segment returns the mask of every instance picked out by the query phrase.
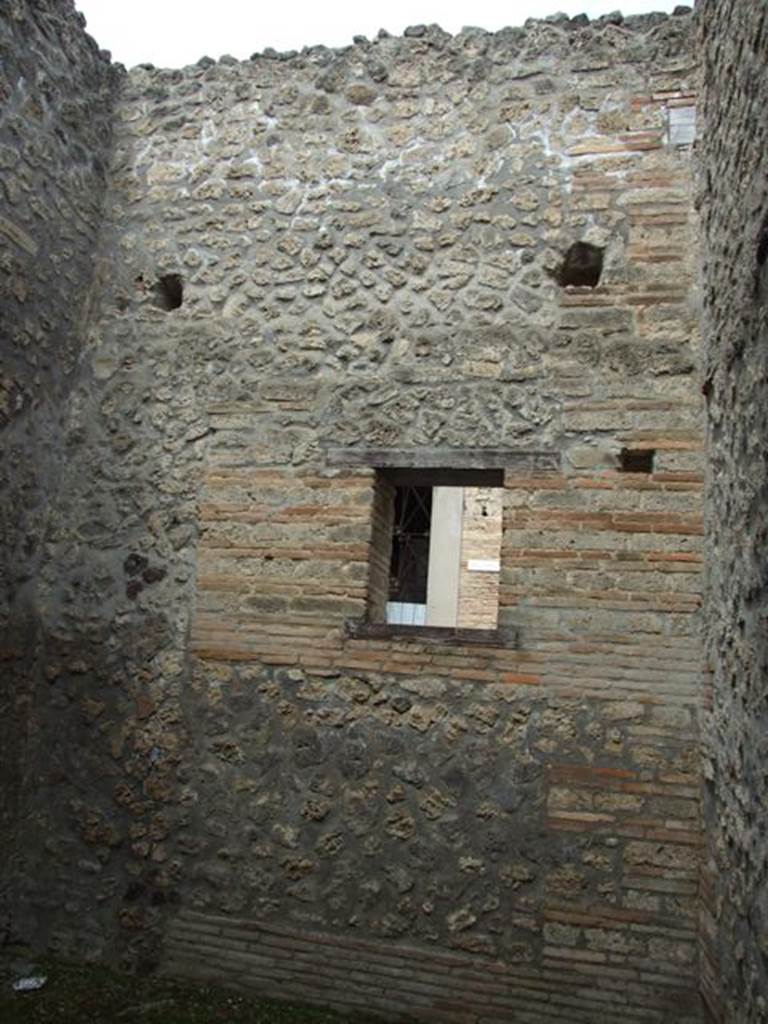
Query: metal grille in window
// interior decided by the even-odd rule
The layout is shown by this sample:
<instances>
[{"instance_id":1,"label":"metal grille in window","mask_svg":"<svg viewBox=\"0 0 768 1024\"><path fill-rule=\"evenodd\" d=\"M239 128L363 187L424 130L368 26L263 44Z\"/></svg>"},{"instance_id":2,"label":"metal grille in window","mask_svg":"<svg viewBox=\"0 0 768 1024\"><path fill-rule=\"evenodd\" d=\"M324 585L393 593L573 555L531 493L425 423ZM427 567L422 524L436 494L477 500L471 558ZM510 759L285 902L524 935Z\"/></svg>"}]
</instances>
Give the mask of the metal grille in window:
<instances>
[{"instance_id":1,"label":"metal grille in window","mask_svg":"<svg viewBox=\"0 0 768 1024\"><path fill-rule=\"evenodd\" d=\"M429 561L429 539L432 499L432 487L401 486L396 488L392 551L390 566L389 601L423 604L427 601L427 580Z\"/></svg>"}]
</instances>

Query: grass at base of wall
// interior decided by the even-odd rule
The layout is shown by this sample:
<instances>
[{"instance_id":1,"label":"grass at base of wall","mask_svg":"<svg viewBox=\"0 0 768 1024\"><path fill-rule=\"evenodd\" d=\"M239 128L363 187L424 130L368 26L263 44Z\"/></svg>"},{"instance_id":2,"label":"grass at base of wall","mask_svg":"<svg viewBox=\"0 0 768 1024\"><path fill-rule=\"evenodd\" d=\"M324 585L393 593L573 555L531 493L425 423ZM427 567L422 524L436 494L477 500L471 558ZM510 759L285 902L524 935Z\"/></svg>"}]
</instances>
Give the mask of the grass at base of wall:
<instances>
[{"instance_id":1,"label":"grass at base of wall","mask_svg":"<svg viewBox=\"0 0 768 1024\"><path fill-rule=\"evenodd\" d=\"M20 975L5 963L0 970L0 1021L4 1024L341 1024L351 1019L328 1010L244 996L220 988L156 977L138 977L119 974L100 966L76 966L46 961L36 965L32 973L48 977L45 985L39 990L22 993L13 992L12 984ZM370 1019L355 1015L356 1024Z\"/></svg>"}]
</instances>

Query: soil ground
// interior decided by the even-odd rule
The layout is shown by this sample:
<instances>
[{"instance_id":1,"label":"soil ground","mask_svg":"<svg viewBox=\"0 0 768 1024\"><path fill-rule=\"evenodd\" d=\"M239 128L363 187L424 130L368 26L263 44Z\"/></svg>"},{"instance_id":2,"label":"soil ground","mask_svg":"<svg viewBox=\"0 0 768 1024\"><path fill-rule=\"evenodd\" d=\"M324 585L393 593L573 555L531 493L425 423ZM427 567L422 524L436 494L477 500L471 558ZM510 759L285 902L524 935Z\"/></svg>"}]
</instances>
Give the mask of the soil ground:
<instances>
[{"instance_id":1,"label":"soil ground","mask_svg":"<svg viewBox=\"0 0 768 1024\"><path fill-rule=\"evenodd\" d=\"M138 977L119 974L98 966L75 966L45 961L36 963L3 963L0 972L0 1023L5 1024L350 1024L351 1019L327 1010L247 997L218 988L156 977ZM13 991L12 985L20 976L47 976L46 985L35 991L20 993ZM372 1020L355 1015L355 1024Z\"/></svg>"}]
</instances>

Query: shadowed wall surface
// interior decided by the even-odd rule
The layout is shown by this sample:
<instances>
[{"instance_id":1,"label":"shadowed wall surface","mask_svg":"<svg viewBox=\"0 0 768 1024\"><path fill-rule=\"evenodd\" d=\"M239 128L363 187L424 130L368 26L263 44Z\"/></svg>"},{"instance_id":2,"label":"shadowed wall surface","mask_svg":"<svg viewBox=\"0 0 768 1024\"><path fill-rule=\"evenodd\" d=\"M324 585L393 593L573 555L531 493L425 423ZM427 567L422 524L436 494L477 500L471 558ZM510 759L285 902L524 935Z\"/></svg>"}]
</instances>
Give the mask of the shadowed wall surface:
<instances>
[{"instance_id":1,"label":"shadowed wall surface","mask_svg":"<svg viewBox=\"0 0 768 1024\"><path fill-rule=\"evenodd\" d=\"M705 123L699 165L704 252L703 284L706 355L704 387L709 413L710 474L708 488L708 650L713 676L713 696L705 743L706 813L709 860L706 925L709 942L704 977L715 1017L746 1022L764 1021L767 1014L768 908L765 829L767 744L765 722L768 670L766 635L766 485L768 294L768 181L765 60L768 53L768 13L763 3L729 2L701 4L700 31L704 71ZM720 984L725 1005L718 1006Z\"/></svg>"},{"instance_id":2,"label":"shadowed wall surface","mask_svg":"<svg viewBox=\"0 0 768 1024\"><path fill-rule=\"evenodd\" d=\"M0 486L4 498L0 510L0 661L3 683L0 693L0 747L3 759L3 783L0 789L0 862L3 866L0 896L21 886L15 871L24 868L26 844L17 831L20 818L29 820L39 783L47 771L45 752L57 720L41 670L46 641L37 576L45 557L67 446L77 444L77 437L64 438L73 387L80 378L93 292L94 257L104 195L114 94L119 75L85 32L71 2L4 3L0 19L0 403ZM0 909L0 939L17 936L17 929Z\"/></svg>"}]
</instances>

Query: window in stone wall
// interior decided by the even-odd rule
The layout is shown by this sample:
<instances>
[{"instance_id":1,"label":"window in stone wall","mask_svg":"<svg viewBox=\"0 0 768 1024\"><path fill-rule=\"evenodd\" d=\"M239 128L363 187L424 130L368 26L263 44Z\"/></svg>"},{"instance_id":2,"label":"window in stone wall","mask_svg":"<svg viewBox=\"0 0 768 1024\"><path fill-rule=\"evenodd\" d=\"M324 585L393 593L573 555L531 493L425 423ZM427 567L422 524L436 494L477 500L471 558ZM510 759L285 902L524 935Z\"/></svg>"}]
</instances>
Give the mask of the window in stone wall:
<instances>
[{"instance_id":1,"label":"window in stone wall","mask_svg":"<svg viewBox=\"0 0 768 1024\"><path fill-rule=\"evenodd\" d=\"M503 497L514 479L561 473L561 455L554 449L428 448L406 449L364 447L338 448L329 446L326 451L327 465L348 470L358 466L373 472L366 608L365 617L345 620L347 636L361 638L399 635L430 642L517 645L520 630L504 616L499 623Z\"/></svg>"},{"instance_id":2,"label":"window in stone wall","mask_svg":"<svg viewBox=\"0 0 768 1024\"><path fill-rule=\"evenodd\" d=\"M372 553L369 583L369 622L391 625L490 630L497 627L502 525L502 473L494 470L377 470Z\"/></svg>"}]
</instances>

